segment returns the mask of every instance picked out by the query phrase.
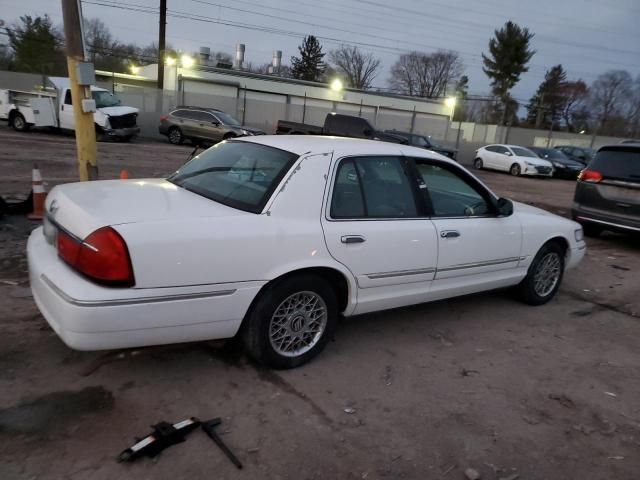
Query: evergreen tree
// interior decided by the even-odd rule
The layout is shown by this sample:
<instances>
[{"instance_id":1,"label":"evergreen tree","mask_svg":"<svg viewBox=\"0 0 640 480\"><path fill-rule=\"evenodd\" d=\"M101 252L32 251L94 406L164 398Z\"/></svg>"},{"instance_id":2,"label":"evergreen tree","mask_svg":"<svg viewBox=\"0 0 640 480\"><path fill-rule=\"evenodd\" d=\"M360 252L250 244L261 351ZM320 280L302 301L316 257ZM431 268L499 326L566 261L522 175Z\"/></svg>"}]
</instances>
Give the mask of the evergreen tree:
<instances>
[{"instance_id":1,"label":"evergreen tree","mask_svg":"<svg viewBox=\"0 0 640 480\"><path fill-rule=\"evenodd\" d=\"M545 78L538 88L536 92L531 98L527 107L527 123L536 127L548 129L553 124L557 126L560 121L566 99L564 92L566 84L566 73L561 65L556 65L546 72Z\"/></svg>"},{"instance_id":2,"label":"evergreen tree","mask_svg":"<svg viewBox=\"0 0 640 480\"><path fill-rule=\"evenodd\" d=\"M324 54L321 45L315 36L311 35L305 37L302 43L298 48L301 57L291 57L291 64L292 68L291 73L293 78L311 81L319 81L326 67L323 61Z\"/></svg>"},{"instance_id":3,"label":"evergreen tree","mask_svg":"<svg viewBox=\"0 0 640 480\"><path fill-rule=\"evenodd\" d=\"M489 55L482 54L484 66L483 71L490 78L493 94L501 99L503 111L502 115L503 121L515 116L516 111L513 110L513 100L510 94L511 89L519 82L521 74L528 71L527 65L536 52L530 49L530 42L534 35L527 28L523 28L509 20L500 30L495 30L494 37L489 42Z\"/></svg>"},{"instance_id":4,"label":"evergreen tree","mask_svg":"<svg viewBox=\"0 0 640 480\"><path fill-rule=\"evenodd\" d=\"M57 75L66 75L66 63L63 51L61 34L54 28L50 19L47 15L34 17L27 15L20 17L20 23L8 30L9 40L14 55L12 68L17 71Z\"/></svg>"}]
</instances>

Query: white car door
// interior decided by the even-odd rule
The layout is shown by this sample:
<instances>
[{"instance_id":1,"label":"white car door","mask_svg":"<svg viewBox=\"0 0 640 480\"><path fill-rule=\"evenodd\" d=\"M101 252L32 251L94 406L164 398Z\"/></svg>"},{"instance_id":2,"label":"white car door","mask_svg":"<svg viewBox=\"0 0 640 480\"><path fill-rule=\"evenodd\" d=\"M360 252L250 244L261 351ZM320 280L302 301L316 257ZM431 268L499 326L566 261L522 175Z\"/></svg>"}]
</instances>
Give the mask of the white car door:
<instances>
[{"instance_id":1,"label":"white car door","mask_svg":"<svg viewBox=\"0 0 640 480\"><path fill-rule=\"evenodd\" d=\"M482 158L484 167L489 168L496 168L495 164L496 162L495 158L496 154L496 146L491 145L484 147L482 154Z\"/></svg>"},{"instance_id":2,"label":"white car door","mask_svg":"<svg viewBox=\"0 0 640 480\"><path fill-rule=\"evenodd\" d=\"M60 100L62 102L60 106L59 116L60 128L73 130L75 129L74 116L71 93L71 89L64 89L64 98Z\"/></svg>"},{"instance_id":3,"label":"white car door","mask_svg":"<svg viewBox=\"0 0 640 480\"><path fill-rule=\"evenodd\" d=\"M495 162L495 168L499 170L505 171L509 171L510 167L512 163L512 158L510 150L504 146L499 145L495 147L497 152L494 154Z\"/></svg>"},{"instance_id":4,"label":"white car door","mask_svg":"<svg viewBox=\"0 0 640 480\"><path fill-rule=\"evenodd\" d=\"M417 202L407 168L408 162L404 157L384 156L344 157L337 162L322 224L328 249L331 255L350 270L356 279L358 287L358 302L357 313L423 302L434 277L437 259L437 236L433 223L423 215Z\"/></svg>"},{"instance_id":5,"label":"white car door","mask_svg":"<svg viewBox=\"0 0 640 480\"><path fill-rule=\"evenodd\" d=\"M432 160L415 159L420 184L420 188L432 213L431 218L438 234L438 259L437 270L433 288L440 282L457 278L463 283L469 284L485 282L488 275L494 272L516 268L520 260L522 244L522 235L520 221L513 215L507 217L499 216L495 208L490 192L468 173L455 165ZM455 286L455 282L447 281L449 285Z\"/></svg>"}]
</instances>

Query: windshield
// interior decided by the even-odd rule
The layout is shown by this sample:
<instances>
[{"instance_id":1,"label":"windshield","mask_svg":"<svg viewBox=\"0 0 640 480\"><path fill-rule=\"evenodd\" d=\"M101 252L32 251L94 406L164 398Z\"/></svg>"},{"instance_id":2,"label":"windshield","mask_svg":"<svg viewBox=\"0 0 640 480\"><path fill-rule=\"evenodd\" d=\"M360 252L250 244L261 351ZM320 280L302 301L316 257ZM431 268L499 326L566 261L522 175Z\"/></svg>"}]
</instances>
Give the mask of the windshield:
<instances>
[{"instance_id":1,"label":"windshield","mask_svg":"<svg viewBox=\"0 0 640 480\"><path fill-rule=\"evenodd\" d=\"M526 157L533 158L539 158L536 154L529 150L524 148L518 147L511 147L511 149L516 156Z\"/></svg>"},{"instance_id":2,"label":"windshield","mask_svg":"<svg viewBox=\"0 0 640 480\"><path fill-rule=\"evenodd\" d=\"M227 125L236 126L240 126L241 124L240 122L231 116L223 112L217 111L213 112L215 116L219 118L223 124Z\"/></svg>"},{"instance_id":3,"label":"windshield","mask_svg":"<svg viewBox=\"0 0 640 480\"><path fill-rule=\"evenodd\" d=\"M188 190L229 206L254 213L260 213L276 187L297 158L295 154L271 147L247 142L237 142L224 141L213 146L187 163L167 180Z\"/></svg>"},{"instance_id":4,"label":"windshield","mask_svg":"<svg viewBox=\"0 0 640 480\"><path fill-rule=\"evenodd\" d=\"M567 160L567 157L561 151L554 149L541 148L537 147L529 148L536 153L542 158L556 160Z\"/></svg>"},{"instance_id":5,"label":"windshield","mask_svg":"<svg viewBox=\"0 0 640 480\"><path fill-rule=\"evenodd\" d=\"M411 143L416 146L423 147L431 147L432 145L430 141L425 137L416 135L412 137L412 141Z\"/></svg>"},{"instance_id":6,"label":"windshield","mask_svg":"<svg viewBox=\"0 0 640 480\"><path fill-rule=\"evenodd\" d=\"M96 108L119 106L121 104L121 100L110 92L101 90L99 91L92 91L92 96L96 103Z\"/></svg>"}]
</instances>

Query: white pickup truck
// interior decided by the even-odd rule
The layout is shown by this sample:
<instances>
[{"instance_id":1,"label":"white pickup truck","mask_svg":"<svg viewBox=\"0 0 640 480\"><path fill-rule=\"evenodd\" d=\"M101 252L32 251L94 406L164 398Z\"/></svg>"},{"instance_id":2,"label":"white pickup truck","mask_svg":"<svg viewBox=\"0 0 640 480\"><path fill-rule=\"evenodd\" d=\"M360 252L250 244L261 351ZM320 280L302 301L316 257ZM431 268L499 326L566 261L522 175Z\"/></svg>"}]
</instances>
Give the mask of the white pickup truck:
<instances>
[{"instance_id":1,"label":"white pickup truck","mask_svg":"<svg viewBox=\"0 0 640 480\"><path fill-rule=\"evenodd\" d=\"M0 120L7 120L16 131L27 131L31 126L60 128L66 130L75 130L75 124L69 80L63 77L48 77L48 81L54 86L41 91L27 91L0 89ZM139 128L137 124L138 109L130 106L123 106L118 98L106 89L91 86L92 96L96 103L96 111L93 115L97 134L122 141L128 141L139 133Z\"/></svg>"}]
</instances>

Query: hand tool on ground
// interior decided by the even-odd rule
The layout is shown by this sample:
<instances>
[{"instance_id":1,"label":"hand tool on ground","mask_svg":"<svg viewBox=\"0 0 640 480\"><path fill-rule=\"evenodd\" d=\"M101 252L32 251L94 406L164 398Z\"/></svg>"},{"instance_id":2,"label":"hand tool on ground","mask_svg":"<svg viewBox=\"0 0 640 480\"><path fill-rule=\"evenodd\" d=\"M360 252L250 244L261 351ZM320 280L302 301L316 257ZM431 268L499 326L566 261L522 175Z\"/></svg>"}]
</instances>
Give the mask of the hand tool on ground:
<instances>
[{"instance_id":1,"label":"hand tool on ground","mask_svg":"<svg viewBox=\"0 0 640 480\"><path fill-rule=\"evenodd\" d=\"M221 424L222 422L220 418L215 418L210 420L201 422L201 427L207 434L211 438L238 469L242 469L242 463L238 459L231 451L215 431L215 427Z\"/></svg>"}]
</instances>

